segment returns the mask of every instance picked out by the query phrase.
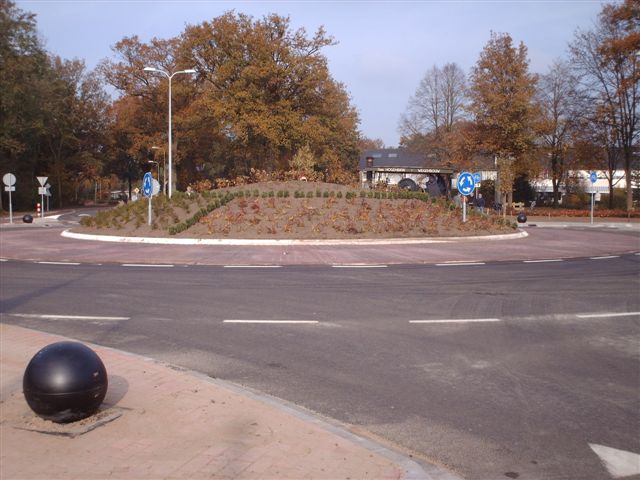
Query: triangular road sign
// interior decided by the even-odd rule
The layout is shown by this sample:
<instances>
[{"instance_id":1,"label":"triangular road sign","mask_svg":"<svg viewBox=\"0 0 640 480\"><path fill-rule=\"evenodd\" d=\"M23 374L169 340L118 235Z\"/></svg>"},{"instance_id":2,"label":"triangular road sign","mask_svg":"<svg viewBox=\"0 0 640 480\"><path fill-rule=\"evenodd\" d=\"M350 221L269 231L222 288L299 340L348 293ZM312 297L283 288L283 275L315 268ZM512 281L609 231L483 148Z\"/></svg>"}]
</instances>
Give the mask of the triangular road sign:
<instances>
[{"instance_id":1,"label":"triangular road sign","mask_svg":"<svg viewBox=\"0 0 640 480\"><path fill-rule=\"evenodd\" d=\"M614 478L618 478L636 475L640 475L640 455L630 452L600 445L594 444L589 444L590 448L596 453L609 473Z\"/></svg>"},{"instance_id":2,"label":"triangular road sign","mask_svg":"<svg viewBox=\"0 0 640 480\"><path fill-rule=\"evenodd\" d=\"M38 176L37 179L39 181L40 185L44 187L44 186L48 179L48 177L42 176Z\"/></svg>"}]
</instances>

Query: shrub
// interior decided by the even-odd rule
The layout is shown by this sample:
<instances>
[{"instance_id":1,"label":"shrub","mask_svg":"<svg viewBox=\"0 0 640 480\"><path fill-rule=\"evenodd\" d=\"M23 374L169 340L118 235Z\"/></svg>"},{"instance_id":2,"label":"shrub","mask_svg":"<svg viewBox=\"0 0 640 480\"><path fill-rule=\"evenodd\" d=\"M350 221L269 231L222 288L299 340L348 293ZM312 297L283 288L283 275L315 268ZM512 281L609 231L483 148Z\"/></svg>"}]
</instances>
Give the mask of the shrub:
<instances>
[{"instance_id":1,"label":"shrub","mask_svg":"<svg viewBox=\"0 0 640 480\"><path fill-rule=\"evenodd\" d=\"M306 195L306 198L313 198L313 193L312 191L308 191Z\"/></svg>"},{"instance_id":2,"label":"shrub","mask_svg":"<svg viewBox=\"0 0 640 480\"><path fill-rule=\"evenodd\" d=\"M329 193L328 191L324 191L323 194L323 198L329 198Z\"/></svg>"},{"instance_id":3,"label":"shrub","mask_svg":"<svg viewBox=\"0 0 640 480\"><path fill-rule=\"evenodd\" d=\"M321 190L320 189L316 189L316 191L315 196L319 198L322 196Z\"/></svg>"},{"instance_id":4,"label":"shrub","mask_svg":"<svg viewBox=\"0 0 640 480\"><path fill-rule=\"evenodd\" d=\"M336 198L342 198L343 196L341 191L338 191L336 196L338 197Z\"/></svg>"}]
</instances>

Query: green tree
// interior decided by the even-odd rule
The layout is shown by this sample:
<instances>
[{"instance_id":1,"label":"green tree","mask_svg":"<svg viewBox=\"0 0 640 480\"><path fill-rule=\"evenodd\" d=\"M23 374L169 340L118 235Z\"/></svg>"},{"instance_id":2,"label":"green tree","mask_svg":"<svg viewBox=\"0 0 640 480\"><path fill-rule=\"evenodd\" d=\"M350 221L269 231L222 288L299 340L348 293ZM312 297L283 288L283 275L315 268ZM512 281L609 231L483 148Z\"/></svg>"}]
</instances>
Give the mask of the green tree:
<instances>
[{"instance_id":1,"label":"green tree","mask_svg":"<svg viewBox=\"0 0 640 480\"><path fill-rule=\"evenodd\" d=\"M47 55L37 36L35 16L18 9L12 1L0 0L0 94L0 167L2 171L14 173L18 180L16 191L12 199L18 207L24 208L29 205L37 192L33 183L43 157L41 151L41 136L44 132L46 120L42 102L42 93L46 86L49 65Z\"/></svg>"}]
</instances>

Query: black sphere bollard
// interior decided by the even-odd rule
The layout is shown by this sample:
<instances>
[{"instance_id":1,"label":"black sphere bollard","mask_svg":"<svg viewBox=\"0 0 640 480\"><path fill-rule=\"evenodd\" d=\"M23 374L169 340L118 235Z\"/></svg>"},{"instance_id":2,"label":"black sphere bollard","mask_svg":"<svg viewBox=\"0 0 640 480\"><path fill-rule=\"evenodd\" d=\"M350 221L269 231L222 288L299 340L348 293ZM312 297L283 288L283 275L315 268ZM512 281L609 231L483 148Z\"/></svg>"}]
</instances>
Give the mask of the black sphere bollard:
<instances>
[{"instance_id":1,"label":"black sphere bollard","mask_svg":"<svg viewBox=\"0 0 640 480\"><path fill-rule=\"evenodd\" d=\"M51 344L43 348L32 358L25 371L23 379L23 389L26 401L32 410L41 417L59 423L66 423L83 419L93 414L103 401L107 391L108 383L106 368L97 354L85 345L77 342L64 341Z\"/></svg>"},{"instance_id":2,"label":"black sphere bollard","mask_svg":"<svg viewBox=\"0 0 640 480\"><path fill-rule=\"evenodd\" d=\"M31 215L27 214L23 216L22 219L24 223L33 223L33 217Z\"/></svg>"},{"instance_id":3,"label":"black sphere bollard","mask_svg":"<svg viewBox=\"0 0 640 480\"><path fill-rule=\"evenodd\" d=\"M518 214L517 218L517 222L520 223L524 223L527 221L527 217L525 213L523 212L522 212Z\"/></svg>"}]
</instances>

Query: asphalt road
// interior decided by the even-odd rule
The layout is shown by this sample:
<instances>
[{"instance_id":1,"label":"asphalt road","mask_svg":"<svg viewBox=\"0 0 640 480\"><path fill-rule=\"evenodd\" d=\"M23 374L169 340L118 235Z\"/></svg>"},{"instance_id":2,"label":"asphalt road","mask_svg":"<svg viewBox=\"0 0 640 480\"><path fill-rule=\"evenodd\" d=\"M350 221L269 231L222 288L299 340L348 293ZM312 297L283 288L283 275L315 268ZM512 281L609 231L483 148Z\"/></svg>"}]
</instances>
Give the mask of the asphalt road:
<instances>
[{"instance_id":1,"label":"asphalt road","mask_svg":"<svg viewBox=\"0 0 640 480\"><path fill-rule=\"evenodd\" d=\"M351 425L355 430L397 445L422 460L441 464L469 479L612 479L589 443L640 454L640 255L627 254L612 258L578 259L544 263L502 262L462 266L390 266L382 268L334 268L330 266L285 266L281 268L229 268L210 266L143 267L115 265L67 265L6 261L0 267L2 321L44 330L161 359L271 394ZM314 323L235 323L248 320L318 322ZM79 316L73 320L49 315ZM414 323L438 320L448 323Z\"/></svg>"}]
</instances>

